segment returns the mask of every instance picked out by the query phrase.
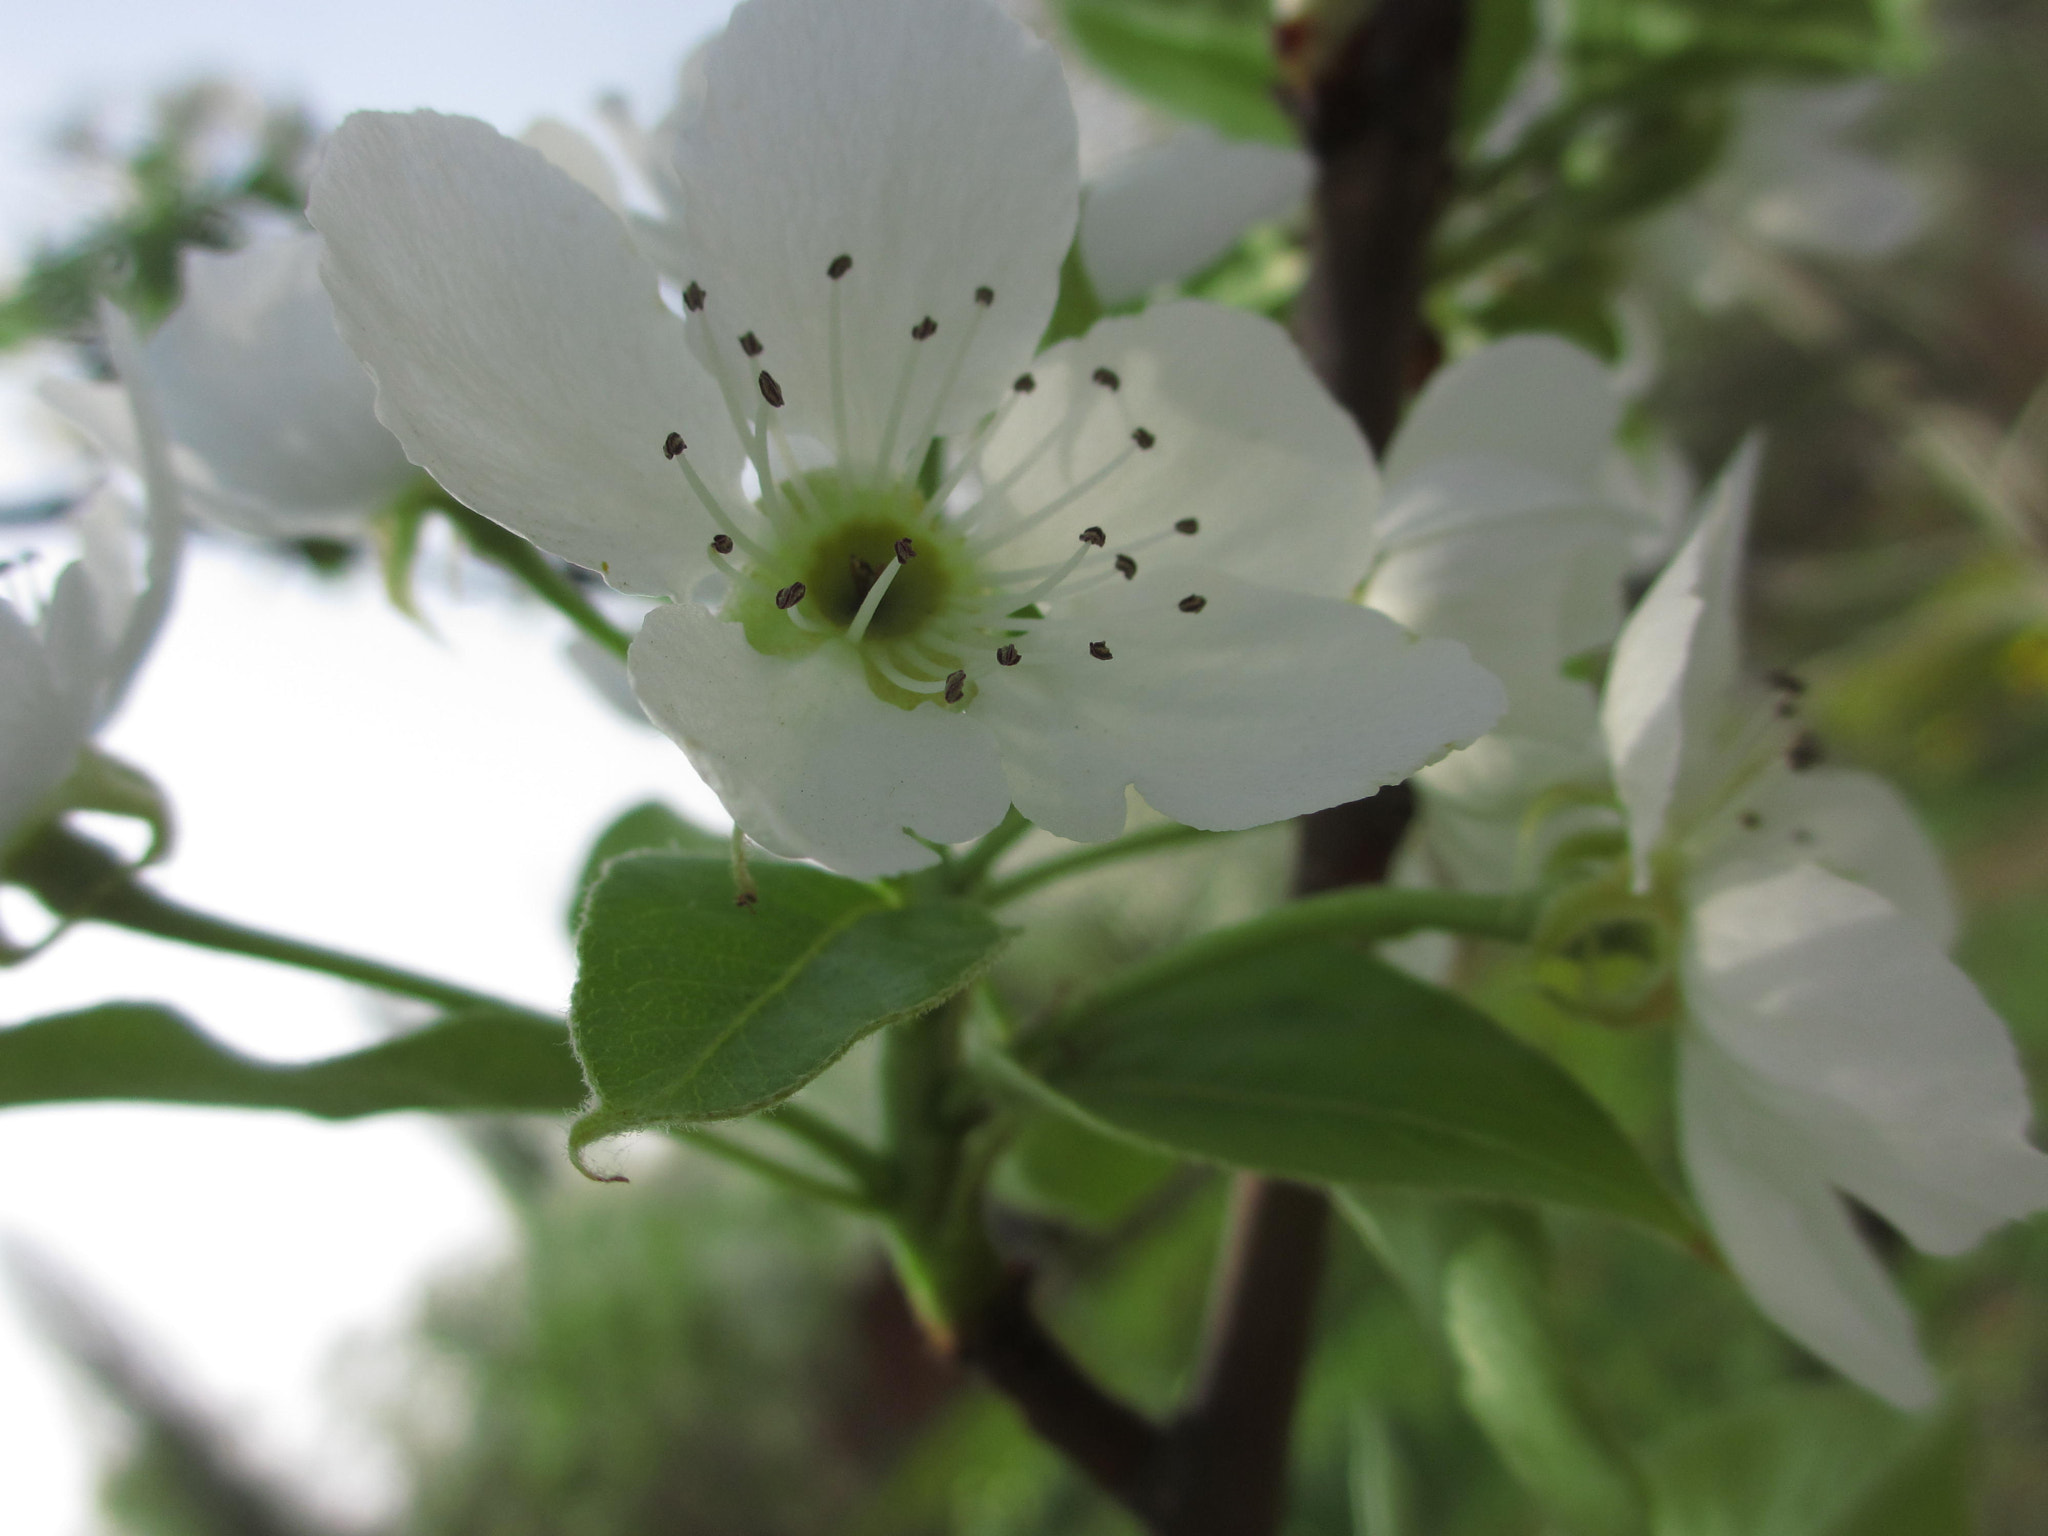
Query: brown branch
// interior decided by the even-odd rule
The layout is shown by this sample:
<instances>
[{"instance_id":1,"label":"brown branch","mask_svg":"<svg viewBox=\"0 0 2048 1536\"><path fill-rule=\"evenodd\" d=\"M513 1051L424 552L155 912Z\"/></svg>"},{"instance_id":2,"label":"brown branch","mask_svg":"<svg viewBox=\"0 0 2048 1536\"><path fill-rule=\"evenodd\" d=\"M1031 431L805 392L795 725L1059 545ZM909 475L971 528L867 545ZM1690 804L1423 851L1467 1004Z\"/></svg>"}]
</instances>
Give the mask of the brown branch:
<instances>
[{"instance_id":1,"label":"brown branch","mask_svg":"<svg viewBox=\"0 0 2048 1536\"><path fill-rule=\"evenodd\" d=\"M1030 1308L1025 1278L1017 1275L961 1339L961 1352L1019 1405L1032 1426L1159 1536L1273 1536L1284 1514L1290 1428L1308 1353L1328 1234L1328 1201L1322 1190L1245 1176L1239 1180L1218 1274L1199 1384L1183 1412L1164 1430L1101 1390L1045 1331ZM1452 182L1451 134L1468 17L1468 0L1379 0L1367 22L1335 48L1297 104L1306 140L1318 163L1313 265L1297 314L1297 332L1307 356L1377 450L1384 451L1407 396L1435 361L1420 311L1430 240ZM1304 819L1295 882L1299 894L1384 880L1413 811L1412 793L1400 784Z\"/></svg>"}]
</instances>

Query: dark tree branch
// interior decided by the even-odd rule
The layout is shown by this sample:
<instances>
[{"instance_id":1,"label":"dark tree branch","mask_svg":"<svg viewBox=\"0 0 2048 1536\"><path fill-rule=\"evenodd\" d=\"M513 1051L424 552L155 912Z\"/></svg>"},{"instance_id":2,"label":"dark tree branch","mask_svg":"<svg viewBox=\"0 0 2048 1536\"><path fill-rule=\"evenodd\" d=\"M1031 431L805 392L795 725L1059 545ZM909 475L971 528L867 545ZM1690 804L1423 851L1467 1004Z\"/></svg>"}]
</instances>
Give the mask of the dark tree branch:
<instances>
[{"instance_id":1,"label":"dark tree branch","mask_svg":"<svg viewBox=\"0 0 2048 1536\"><path fill-rule=\"evenodd\" d=\"M1101 1390L1042 1328L1032 1311L1021 1275L975 1320L960 1350L1018 1404L1033 1427L1160 1536L1272 1536L1283 1520L1291 1422L1307 1357L1327 1244L1328 1200L1319 1189L1247 1176L1239 1180L1221 1259L1199 1383L1187 1407L1164 1430ZM1431 237L1452 183L1452 129L1468 19L1468 0L1380 0L1362 26L1335 46L1296 104L1306 140L1318 163L1313 264L1297 313L1297 332L1307 356L1377 450L1385 450L1406 399L1435 361L1420 311ZM1295 883L1299 895L1384 880L1414 809L1406 785L1304 819Z\"/></svg>"}]
</instances>

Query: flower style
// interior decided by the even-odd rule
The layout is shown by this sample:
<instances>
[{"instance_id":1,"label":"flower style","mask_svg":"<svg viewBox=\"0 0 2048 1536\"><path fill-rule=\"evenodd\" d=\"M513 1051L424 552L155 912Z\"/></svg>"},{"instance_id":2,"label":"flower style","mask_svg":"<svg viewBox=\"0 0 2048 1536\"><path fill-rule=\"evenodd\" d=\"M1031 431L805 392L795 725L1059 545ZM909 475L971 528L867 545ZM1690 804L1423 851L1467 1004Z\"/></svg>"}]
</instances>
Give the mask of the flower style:
<instances>
[{"instance_id":1,"label":"flower style","mask_svg":"<svg viewBox=\"0 0 2048 1536\"><path fill-rule=\"evenodd\" d=\"M1878 1212L1923 1250L1948 1255L1970 1248L1996 1225L2048 1207L2048 1159L2027 1143L2027 1091L2005 1027L1945 952L1955 928L1938 857L1896 794L1869 774L1823 768L1797 721L1797 680L1758 684L1741 675L1737 625L1739 572L1757 453L1752 445L1722 475L1701 524L1631 617L1616 646L1601 713L1638 883L1683 912L1678 977L1690 1026L1680 1048L1681 1147L1693 1186L1729 1262L1767 1316L1846 1375L1903 1407L1925 1406L1937 1390L1906 1307L1857 1231L1838 1190Z\"/></svg>"},{"instance_id":2,"label":"flower style","mask_svg":"<svg viewBox=\"0 0 2048 1536\"><path fill-rule=\"evenodd\" d=\"M184 300L142 348L140 367L160 402L175 471L191 511L221 525L259 537L353 537L420 478L396 441L373 415L371 383L336 333L331 305L319 281L320 238L309 232L270 237L232 254L190 250L184 256ZM122 386L56 379L44 384L45 397L105 452L133 468L141 467L141 451Z\"/></svg>"},{"instance_id":3,"label":"flower style","mask_svg":"<svg viewBox=\"0 0 2048 1536\"><path fill-rule=\"evenodd\" d=\"M619 217L537 154L463 118L358 114L337 133L311 199L342 334L376 381L378 413L416 460L463 502L624 589L674 599L649 614L629 656L635 692L757 841L861 875L915 868L1016 809L1062 837L1099 841L1123 829L1129 784L1163 813L1200 828L1250 827L1367 793L1478 736L1501 711L1499 686L1454 643L1427 641L1348 601L1368 557L1377 479L1368 449L1277 328L1254 316L1186 302L1107 322L1034 358L1076 222L1075 121L1053 53L983 0L747 0L712 46L671 132L685 279L676 313Z\"/></svg>"},{"instance_id":4,"label":"flower style","mask_svg":"<svg viewBox=\"0 0 2048 1536\"><path fill-rule=\"evenodd\" d=\"M182 538L179 503L151 392L139 387L130 395L147 493L147 551L138 576L128 546L129 507L119 494L105 487L87 500L77 516L82 553L59 573L45 603L33 599L32 575L23 578L24 596L0 595L0 860L53 816L71 807L140 812L158 818L146 780L93 750L90 739L121 703L166 616L176 584ZM136 342L123 317L109 310L106 323L117 366L131 379L138 377Z\"/></svg>"},{"instance_id":5,"label":"flower style","mask_svg":"<svg viewBox=\"0 0 2048 1536\"><path fill-rule=\"evenodd\" d=\"M1641 520L1602 489L1622 403L1609 372L1587 352L1555 338L1523 335L1495 343L1437 373L1412 406L1388 452L1377 555L1363 600L1420 634L1459 640L1506 685L1508 710L1491 734L1420 773L1427 845L1460 887L1506 891L1517 883L1514 855L1524 815L1537 797L1561 784L1605 782L1592 683L1569 674L1570 663L1610 643L1622 623L1622 581Z\"/></svg>"}]
</instances>

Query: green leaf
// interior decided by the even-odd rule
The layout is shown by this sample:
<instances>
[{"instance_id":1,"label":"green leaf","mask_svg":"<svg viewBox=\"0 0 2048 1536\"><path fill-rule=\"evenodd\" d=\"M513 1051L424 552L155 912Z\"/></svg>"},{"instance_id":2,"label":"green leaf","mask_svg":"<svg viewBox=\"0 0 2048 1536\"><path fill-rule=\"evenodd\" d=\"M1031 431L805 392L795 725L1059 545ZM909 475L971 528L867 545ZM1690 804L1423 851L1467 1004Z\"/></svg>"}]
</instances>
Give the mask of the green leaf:
<instances>
[{"instance_id":1,"label":"green leaf","mask_svg":"<svg viewBox=\"0 0 2048 1536\"><path fill-rule=\"evenodd\" d=\"M1539 35L1535 0L1476 0L1471 11L1466 52L1456 105L1456 119L1459 135L1469 139L1483 134L1509 96Z\"/></svg>"},{"instance_id":2,"label":"green leaf","mask_svg":"<svg viewBox=\"0 0 2048 1536\"><path fill-rule=\"evenodd\" d=\"M1277 68L1270 41L1271 13L1266 0L1058 0L1057 9L1073 42L1088 60L1142 99L1173 114L1208 124L1229 137L1293 143L1296 131L1276 102Z\"/></svg>"},{"instance_id":3,"label":"green leaf","mask_svg":"<svg viewBox=\"0 0 2048 1536\"><path fill-rule=\"evenodd\" d=\"M1561 1528L1585 1536L1641 1536L1649 1530L1646 1492L1627 1452L1596 1413L1569 1363L1569 1352L1552 1327L1543 1278L1530 1236L1498 1223L1462 1244L1446 1266L1441 1300L1444 1330L1459 1364L1461 1397L1510 1469Z\"/></svg>"},{"instance_id":4,"label":"green leaf","mask_svg":"<svg viewBox=\"0 0 2048 1536\"><path fill-rule=\"evenodd\" d=\"M758 902L739 907L726 861L642 852L611 861L591 893L578 936L579 974L572 1000L571 1030L597 1100L571 1131L572 1156L600 1137L638 1128L668 1127L744 1115L785 1099L876 1028L921 1014L969 984L994 958L1004 933L983 907L956 899L906 906L890 891L797 863L755 865Z\"/></svg>"},{"instance_id":5,"label":"green leaf","mask_svg":"<svg viewBox=\"0 0 2048 1536\"><path fill-rule=\"evenodd\" d=\"M173 1009L151 1003L113 1003L0 1029L0 1105L127 1100L293 1110L325 1118L348 1118L397 1110L557 1112L575 1109L587 1097L564 1029L541 1020L480 1010L452 1014L426 1027L360 1051L302 1064L278 1065L248 1057L211 1039Z\"/></svg>"},{"instance_id":6,"label":"green leaf","mask_svg":"<svg viewBox=\"0 0 2048 1536\"><path fill-rule=\"evenodd\" d=\"M730 837L704 829L659 802L649 801L632 807L609 824L594 842L578 876L566 918L572 935L580 922L588 896L609 862L626 854L645 851L663 851L708 858L729 856Z\"/></svg>"},{"instance_id":7,"label":"green leaf","mask_svg":"<svg viewBox=\"0 0 2048 1536\"><path fill-rule=\"evenodd\" d=\"M1655 1536L1876 1536L1882 1532L1912 1530L1916 1536L1962 1536L1971 1528L1956 1486L1954 1428L1937 1424L1931 1430L1852 1388L1823 1386L1782 1389L1697 1420L1658 1446L1647 1459L1655 1506ZM1885 1522L1917 1505L1924 1515L1906 1526Z\"/></svg>"},{"instance_id":8,"label":"green leaf","mask_svg":"<svg viewBox=\"0 0 2048 1536\"><path fill-rule=\"evenodd\" d=\"M1223 944L1087 999L1019 1045L1019 1065L1079 1110L1131 1136L1227 1164L1296 1178L1548 1201L1634 1219L1684 1239L1696 1229L1598 1104L1557 1066L1462 1001L1337 940L1301 939L1249 950Z\"/></svg>"}]
</instances>

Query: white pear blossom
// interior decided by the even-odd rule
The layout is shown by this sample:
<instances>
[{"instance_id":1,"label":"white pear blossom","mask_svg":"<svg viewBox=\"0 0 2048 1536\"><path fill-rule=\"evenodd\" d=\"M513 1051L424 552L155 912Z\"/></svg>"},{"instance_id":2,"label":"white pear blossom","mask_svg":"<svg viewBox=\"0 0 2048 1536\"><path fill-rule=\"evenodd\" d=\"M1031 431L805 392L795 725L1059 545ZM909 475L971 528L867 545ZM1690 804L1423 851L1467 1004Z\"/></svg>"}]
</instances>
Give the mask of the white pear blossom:
<instances>
[{"instance_id":1,"label":"white pear blossom","mask_svg":"<svg viewBox=\"0 0 2048 1536\"><path fill-rule=\"evenodd\" d=\"M418 481L419 474L373 412L370 381L337 335L331 305L319 281L320 237L303 232L271 236L230 254L188 249L184 257L182 303L145 342L139 366L160 403L175 472L193 515L257 537L360 537L368 521ZM139 469L142 454L121 385L54 379L45 384L45 397L111 457Z\"/></svg>"},{"instance_id":2,"label":"white pear blossom","mask_svg":"<svg viewBox=\"0 0 2048 1536\"><path fill-rule=\"evenodd\" d=\"M1955 925L1937 856L1896 794L1871 775L1821 767L1798 725L1794 679L1767 686L1743 676L1738 639L1738 579L1757 450L1752 445L1723 473L1700 525L1631 617L1616 646L1601 713L1639 888L1656 892L1683 914L1678 979L1689 1024L1680 1049L1681 1144L1690 1179L1727 1260L1767 1315L1844 1374L1903 1407L1925 1406L1937 1390L1906 1308L1839 1197L1852 1195L1929 1253L1957 1254L2000 1224L2048 1207L2048 1159L2029 1144L2027 1091L2007 1030L1946 953Z\"/></svg>"},{"instance_id":3,"label":"white pear blossom","mask_svg":"<svg viewBox=\"0 0 2048 1536\"><path fill-rule=\"evenodd\" d=\"M1532 800L1559 784L1605 782L1593 685L1567 668L1612 641L1622 622L1622 581L1641 519L1604 488L1622 401L1609 371L1583 350L1554 337L1522 336L1498 341L1440 371L1417 397L1388 452L1378 551L1363 599L1420 634L1459 640L1507 686L1508 710L1492 733L1420 773L1428 848L1462 887L1501 890L1520 884L1513 864L1519 829Z\"/></svg>"},{"instance_id":4,"label":"white pear blossom","mask_svg":"<svg viewBox=\"0 0 2048 1536\"><path fill-rule=\"evenodd\" d=\"M1377 480L1368 449L1278 329L1255 316L1187 302L1112 321L1034 358L1077 218L1076 126L1055 55L983 0L747 0L703 55L702 82L671 134L683 219L681 313L660 301L656 273L612 210L537 154L473 121L430 114L358 114L337 133L311 199L342 334L376 379L378 412L412 456L463 502L625 590L672 599L648 614L629 658L639 700L763 845L865 875L914 867L994 825L1010 805L1062 837L1099 841L1123 830L1128 784L1166 815L1206 829L1254 826L1367 793L1478 736L1501 711L1500 687L1455 644L1425 640L1348 600L1368 559Z\"/></svg>"},{"instance_id":5,"label":"white pear blossom","mask_svg":"<svg viewBox=\"0 0 2048 1536\"><path fill-rule=\"evenodd\" d=\"M151 393L138 388L131 398L147 494L146 553L138 572L129 546L132 510L123 495L109 487L90 495L75 515L81 557L63 567L43 597L33 565L9 560L0 576L0 858L67 805L126 810L140 780L91 750L92 737L121 704L167 613L176 584L182 535L178 497ZM137 370L136 345L124 319L108 311L108 329L117 364L132 378Z\"/></svg>"}]
</instances>

